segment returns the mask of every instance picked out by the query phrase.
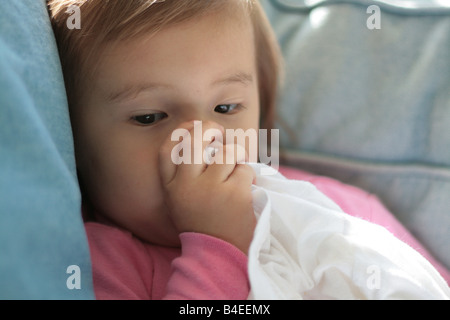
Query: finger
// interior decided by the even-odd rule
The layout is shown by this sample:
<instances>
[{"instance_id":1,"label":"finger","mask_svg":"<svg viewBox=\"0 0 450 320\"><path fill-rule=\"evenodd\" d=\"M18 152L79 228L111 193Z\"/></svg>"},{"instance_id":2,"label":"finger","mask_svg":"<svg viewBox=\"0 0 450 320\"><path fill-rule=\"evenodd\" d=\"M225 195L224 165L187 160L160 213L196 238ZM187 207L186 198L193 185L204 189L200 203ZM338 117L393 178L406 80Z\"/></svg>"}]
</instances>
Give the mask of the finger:
<instances>
[{"instance_id":1,"label":"finger","mask_svg":"<svg viewBox=\"0 0 450 320\"><path fill-rule=\"evenodd\" d=\"M214 157L212 157L210 166L207 169L208 173L214 178L218 179L220 181L226 181L235 169L236 165L241 163L245 163L247 158L247 154L245 148L237 144L228 144L224 146L219 146L214 149L215 153Z\"/></svg>"},{"instance_id":2,"label":"finger","mask_svg":"<svg viewBox=\"0 0 450 320\"><path fill-rule=\"evenodd\" d=\"M253 184L256 179L256 174L253 168L246 164L242 163L236 165L233 171L229 176L227 182L234 183L238 183L245 187L246 186L250 187Z\"/></svg>"},{"instance_id":3,"label":"finger","mask_svg":"<svg viewBox=\"0 0 450 320\"><path fill-rule=\"evenodd\" d=\"M210 165L214 163L222 163L224 162L220 159L223 158L220 156L222 153L223 146L222 142L218 141L214 141L208 145L207 146L204 151L204 160L207 165Z\"/></svg>"},{"instance_id":4,"label":"finger","mask_svg":"<svg viewBox=\"0 0 450 320\"><path fill-rule=\"evenodd\" d=\"M190 145L185 147L190 149L189 150L191 157L191 161L182 163L179 168L178 171L180 175L186 178L194 178L199 176L204 172L208 165L211 154L214 149L208 148L212 142L216 144L223 140L223 127L214 122L207 122L195 121L194 127L190 131Z\"/></svg>"}]
</instances>

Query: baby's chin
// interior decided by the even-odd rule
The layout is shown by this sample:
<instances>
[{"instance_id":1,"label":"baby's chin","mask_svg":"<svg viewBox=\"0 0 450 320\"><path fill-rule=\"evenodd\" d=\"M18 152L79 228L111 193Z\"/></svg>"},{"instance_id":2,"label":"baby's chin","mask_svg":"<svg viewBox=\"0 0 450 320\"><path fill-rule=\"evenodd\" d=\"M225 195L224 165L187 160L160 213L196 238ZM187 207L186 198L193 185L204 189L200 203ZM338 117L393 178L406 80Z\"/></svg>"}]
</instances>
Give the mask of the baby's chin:
<instances>
[{"instance_id":1,"label":"baby's chin","mask_svg":"<svg viewBox=\"0 0 450 320\"><path fill-rule=\"evenodd\" d=\"M171 223L165 223L163 224L159 224L159 226L156 224L142 228L142 226L136 227L129 227L128 229L134 236L147 243L159 246L177 248L181 248L181 243L179 235Z\"/></svg>"},{"instance_id":2,"label":"baby's chin","mask_svg":"<svg viewBox=\"0 0 450 320\"><path fill-rule=\"evenodd\" d=\"M175 236L177 237L171 237L163 238L159 237L158 239L154 239L151 237L140 237L137 235L135 235L143 241L150 244L164 247L175 248L179 248L181 247L181 243L180 239L178 235Z\"/></svg>"}]
</instances>

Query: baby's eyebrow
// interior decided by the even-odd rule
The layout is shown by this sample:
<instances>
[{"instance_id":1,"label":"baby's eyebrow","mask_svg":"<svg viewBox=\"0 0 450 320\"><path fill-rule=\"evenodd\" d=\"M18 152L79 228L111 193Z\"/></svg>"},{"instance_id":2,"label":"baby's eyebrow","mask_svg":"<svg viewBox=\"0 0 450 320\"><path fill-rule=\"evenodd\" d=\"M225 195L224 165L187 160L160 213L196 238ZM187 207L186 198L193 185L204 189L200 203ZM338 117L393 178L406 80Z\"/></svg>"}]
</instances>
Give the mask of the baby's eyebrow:
<instances>
[{"instance_id":1,"label":"baby's eyebrow","mask_svg":"<svg viewBox=\"0 0 450 320\"><path fill-rule=\"evenodd\" d=\"M119 102L127 99L132 97L136 97L140 93L146 91L151 91L164 88L169 88L170 86L165 85L161 84L147 83L142 83L140 84L131 84L115 92L108 94L107 98L109 102Z\"/></svg>"},{"instance_id":2,"label":"baby's eyebrow","mask_svg":"<svg viewBox=\"0 0 450 320\"><path fill-rule=\"evenodd\" d=\"M162 89L173 89L174 87L170 85L165 84L151 83L140 83L138 84L131 84L122 88L122 89L115 92L112 92L107 95L107 100L110 102L120 102L130 98L135 97L142 92L148 91L152 91ZM217 80L212 83L212 86L231 85L237 83L246 86L250 85L253 81L253 75L249 73L245 72L238 72L227 76L226 76Z\"/></svg>"},{"instance_id":3,"label":"baby's eyebrow","mask_svg":"<svg viewBox=\"0 0 450 320\"><path fill-rule=\"evenodd\" d=\"M240 83L247 86L253 82L253 78L252 74L244 72L240 72L233 74L222 79L217 80L212 84L215 85L225 85L237 83Z\"/></svg>"}]
</instances>

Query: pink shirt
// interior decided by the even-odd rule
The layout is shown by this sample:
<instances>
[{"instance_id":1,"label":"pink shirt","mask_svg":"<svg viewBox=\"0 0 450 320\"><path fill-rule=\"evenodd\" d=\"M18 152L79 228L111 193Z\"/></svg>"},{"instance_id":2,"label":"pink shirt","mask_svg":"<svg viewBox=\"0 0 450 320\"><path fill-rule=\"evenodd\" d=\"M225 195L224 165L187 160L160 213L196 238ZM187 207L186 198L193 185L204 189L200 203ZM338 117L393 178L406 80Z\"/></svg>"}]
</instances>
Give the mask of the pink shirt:
<instances>
[{"instance_id":1,"label":"pink shirt","mask_svg":"<svg viewBox=\"0 0 450 320\"><path fill-rule=\"evenodd\" d=\"M143 242L125 230L95 222L87 222L85 225L90 246L93 271L94 289L97 299L221 299L225 300L238 299L246 299L250 291L247 273L247 256L232 245L224 241L207 235L195 233L184 233L180 235L182 249L162 247ZM337 203L345 212L383 226L400 239L414 248L428 259L448 282L450 282L450 273L431 256L427 251L383 206L376 197L359 189L326 177L317 176L291 168L280 168L280 172L288 178L310 181L322 192Z\"/></svg>"}]
</instances>

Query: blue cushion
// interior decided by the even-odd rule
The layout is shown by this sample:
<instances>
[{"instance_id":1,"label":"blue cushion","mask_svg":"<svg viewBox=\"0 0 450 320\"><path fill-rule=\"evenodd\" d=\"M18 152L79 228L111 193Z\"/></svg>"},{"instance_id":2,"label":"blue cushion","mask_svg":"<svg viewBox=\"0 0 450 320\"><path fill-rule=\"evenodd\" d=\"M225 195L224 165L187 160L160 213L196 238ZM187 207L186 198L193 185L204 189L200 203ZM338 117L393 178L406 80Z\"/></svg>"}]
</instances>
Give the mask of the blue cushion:
<instances>
[{"instance_id":1,"label":"blue cushion","mask_svg":"<svg viewBox=\"0 0 450 320\"><path fill-rule=\"evenodd\" d=\"M80 193L76 178L73 144L63 80L54 39L44 0L22 0L18 1L1 1L0 6L0 194L0 299L92 299L93 295L89 251L80 213ZM80 269L70 269L74 264Z\"/></svg>"},{"instance_id":2,"label":"blue cushion","mask_svg":"<svg viewBox=\"0 0 450 320\"><path fill-rule=\"evenodd\" d=\"M424 0L413 1L417 8L412 8L412 2L392 1L342 1L262 0L263 4L275 29L285 58L286 78L279 100L278 122L285 162L316 173L328 175L361 187L378 195L384 203L398 218L438 258L450 268L448 249L450 237L450 5L442 1ZM374 22L378 22L380 28L374 28ZM378 11L368 5L377 5Z\"/></svg>"}]
</instances>

